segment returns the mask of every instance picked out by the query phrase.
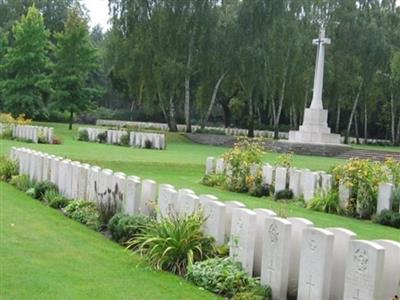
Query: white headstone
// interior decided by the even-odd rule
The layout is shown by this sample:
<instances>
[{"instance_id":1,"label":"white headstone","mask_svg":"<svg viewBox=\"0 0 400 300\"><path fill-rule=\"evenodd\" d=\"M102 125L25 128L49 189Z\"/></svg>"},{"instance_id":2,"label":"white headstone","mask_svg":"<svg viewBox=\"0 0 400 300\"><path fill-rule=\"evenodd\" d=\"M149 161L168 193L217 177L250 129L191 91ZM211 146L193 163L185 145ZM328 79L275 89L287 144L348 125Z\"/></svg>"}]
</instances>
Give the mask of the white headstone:
<instances>
[{"instance_id":1,"label":"white headstone","mask_svg":"<svg viewBox=\"0 0 400 300\"><path fill-rule=\"evenodd\" d=\"M278 192L286 189L287 175L287 169L283 167L277 167L275 171L275 192Z\"/></svg>"},{"instance_id":2,"label":"white headstone","mask_svg":"<svg viewBox=\"0 0 400 300\"><path fill-rule=\"evenodd\" d=\"M302 191L303 191L304 199L307 202L313 198L314 198L316 192L317 186L318 173L309 171L303 171L301 175Z\"/></svg>"},{"instance_id":3,"label":"white headstone","mask_svg":"<svg viewBox=\"0 0 400 300\"><path fill-rule=\"evenodd\" d=\"M289 275L288 290L288 295L293 298L297 297L297 292L299 272L300 252L301 248L301 244L303 237L303 231L304 229L313 227L313 223L307 219L301 218L288 218L288 220L292 225L292 229L290 245Z\"/></svg>"},{"instance_id":4,"label":"white headstone","mask_svg":"<svg viewBox=\"0 0 400 300\"><path fill-rule=\"evenodd\" d=\"M263 181L265 184L272 185L274 178L274 169L271 165L267 164L263 165L262 167Z\"/></svg>"},{"instance_id":5,"label":"white headstone","mask_svg":"<svg viewBox=\"0 0 400 300\"><path fill-rule=\"evenodd\" d=\"M142 183L141 201L140 208L140 213L149 216L153 214L155 210L157 195L157 184L155 181L151 180L143 180Z\"/></svg>"},{"instance_id":6,"label":"white headstone","mask_svg":"<svg viewBox=\"0 0 400 300\"><path fill-rule=\"evenodd\" d=\"M232 210L235 208L246 208L245 204L241 203L243 202L235 201L226 201L228 202L224 202L226 206L225 221L225 240L228 241L230 237L231 233L232 221Z\"/></svg>"},{"instance_id":7,"label":"white headstone","mask_svg":"<svg viewBox=\"0 0 400 300\"><path fill-rule=\"evenodd\" d=\"M208 157L206 161L206 173L204 174L208 175L213 174L215 171L215 158L213 157Z\"/></svg>"},{"instance_id":8,"label":"white headstone","mask_svg":"<svg viewBox=\"0 0 400 300\"><path fill-rule=\"evenodd\" d=\"M140 180L139 179L135 177L129 176L126 181L126 196L124 202L125 203L123 208L125 213L129 214L130 215L136 215L140 213L141 193L142 189Z\"/></svg>"},{"instance_id":9,"label":"white headstone","mask_svg":"<svg viewBox=\"0 0 400 300\"><path fill-rule=\"evenodd\" d=\"M244 270L251 276L253 272L254 254L255 239L256 227L256 213L252 210L241 208L236 208L232 210L232 222L230 242L229 241L230 250L229 252L232 259L241 263Z\"/></svg>"},{"instance_id":10,"label":"white headstone","mask_svg":"<svg viewBox=\"0 0 400 300\"><path fill-rule=\"evenodd\" d=\"M171 188L165 185L165 186L159 189L159 193L158 200L159 208L158 219L169 217L178 215L177 214L177 196L178 194L174 188Z\"/></svg>"},{"instance_id":11,"label":"white headstone","mask_svg":"<svg viewBox=\"0 0 400 300\"><path fill-rule=\"evenodd\" d=\"M265 220L270 218L277 217L276 213L268 209L258 208L253 210L256 214L256 234L255 241L254 256L254 260L253 275L257 277L261 275L261 265L262 255L263 239L265 227Z\"/></svg>"},{"instance_id":12,"label":"white headstone","mask_svg":"<svg viewBox=\"0 0 400 300\"><path fill-rule=\"evenodd\" d=\"M178 198L177 205L178 215L181 216L187 216L192 214L198 211L200 206L199 205L199 199L195 194L184 192L181 191L183 190L179 190L178 193Z\"/></svg>"},{"instance_id":13,"label":"white headstone","mask_svg":"<svg viewBox=\"0 0 400 300\"><path fill-rule=\"evenodd\" d=\"M222 158L218 158L216 161L216 165L215 172L217 174L223 174L225 170L225 163L223 159Z\"/></svg>"},{"instance_id":14,"label":"white headstone","mask_svg":"<svg viewBox=\"0 0 400 300\"><path fill-rule=\"evenodd\" d=\"M301 171L297 169L293 168L292 167L289 171L289 189L293 192L293 196L296 198L300 197L301 195L300 179L301 175Z\"/></svg>"},{"instance_id":15,"label":"white headstone","mask_svg":"<svg viewBox=\"0 0 400 300\"><path fill-rule=\"evenodd\" d=\"M345 277L344 295L343 299L366 300L376 300L383 299L383 286L382 281L383 277L384 257L384 248L375 242L356 240L351 242L349 254L347 258Z\"/></svg>"},{"instance_id":16,"label":"white headstone","mask_svg":"<svg viewBox=\"0 0 400 300\"><path fill-rule=\"evenodd\" d=\"M390 183L383 183L379 185L378 195L377 208L377 214L379 214L384 210L391 210L392 208L392 202L394 187L394 185Z\"/></svg>"},{"instance_id":17,"label":"white headstone","mask_svg":"<svg viewBox=\"0 0 400 300\"><path fill-rule=\"evenodd\" d=\"M92 166L88 172L87 185L86 191L87 199L88 200L93 202L97 201L96 189L99 184L99 174L101 170L100 167L96 166Z\"/></svg>"},{"instance_id":18,"label":"white headstone","mask_svg":"<svg viewBox=\"0 0 400 300\"><path fill-rule=\"evenodd\" d=\"M333 177L331 174L327 174L325 173L321 175L321 190L325 195L329 193L331 191L333 184Z\"/></svg>"},{"instance_id":19,"label":"white headstone","mask_svg":"<svg viewBox=\"0 0 400 300\"><path fill-rule=\"evenodd\" d=\"M289 268L290 242L291 236L291 224L287 219L276 218L270 218L265 220L264 227L263 238L262 259L261 284L269 286L272 290L273 299L275 300L286 299L287 295Z\"/></svg>"},{"instance_id":20,"label":"white headstone","mask_svg":"<svg viewBox=\"0 0 400 300\"><path fill-rule=\"evenodd\" d=\"M215 240L217 245L219 246L224 244L225 236L225 223L226 209L226 205L218 200L215 196L209 195L201 195L199 198L201 207L204 213L206 220L204 224L204 233L209 236L212 236Z\"/></svg>"},{"instance_id":21,"label":"white headstone","mask_svg":"<svg viewBox=\"0 0 400 300\"><path fill-rule=\"evenodd\" d=\"M298 289L298 300L325 299L329 299L330 288L332 267L332 259L331 261L334 236L332 233L326 230L318 228L306 228L303 232L303 239L301 243L300 265Z\"/></svg>"},{"instance_id":22,"label":"white headstone","mask_svg":"<svg viewBox=\"0 0 400 300\"><path fill-rule=\"evenodd\" d=\"M71 188L71 192L70 197L71 199L80 200L84 200L78 198L79 181L80 179L79 177L81 165L80 162L75 161L71 163L72 167L72 171Z\"/></svg>"},{"instance_id":23,"label":"white headstone","mask_svg":"<svg viewBox=\"0 0 400 300\"><path fill-rule=\"evenodd\" d=\"M385 248L383 275L383 280L382 278L383 290L382 299L396 299L395 296L396 294L400 298L400 243L395 241L387 240L375 240L374 242Z\"/></svg>"},{"instance_id":24,"label":"white headstone","mask_svg":"<svg viewBox=\"0 0 400 300\"><path fill-rule=\"evenodd\" d=\"M340 204L342 208L346 208L350 200L351 196L351 188L346 185L345 183L341 182L339 182L339 198Z\"/></svg>"},{"instance_id":25,"label":"white headstone","mask_svg":"<svg viewBox=\"0 0 400 300\"><path fill-rule=\"evenodd\" d=\"M332 257L332 275L330 291L330 300L342 300L344 291L344 280L346 266L346 262L349 252L350 242L356 239L356 234L349 230L341 228L328 228L327 230L331 232L334 236L333 250Z\"/></svg>"}]
</instances>

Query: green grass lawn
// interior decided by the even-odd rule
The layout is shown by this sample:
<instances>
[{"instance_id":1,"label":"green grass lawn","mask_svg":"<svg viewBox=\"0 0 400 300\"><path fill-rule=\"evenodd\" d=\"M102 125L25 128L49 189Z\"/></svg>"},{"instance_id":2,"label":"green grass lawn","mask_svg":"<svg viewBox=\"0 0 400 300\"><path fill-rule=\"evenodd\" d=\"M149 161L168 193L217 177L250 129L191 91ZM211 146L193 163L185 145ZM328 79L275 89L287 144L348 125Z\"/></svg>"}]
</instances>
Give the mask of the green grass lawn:
<instances>
[{"instance_id":1,"label":"green grass lawn","mask_svg":"<svg viewBox=\"0 0 400 300\"><path fill-rule=\"evenodd\" d=\"M47 124L55 127L55 131L58 136L62 137L64 144L60 145L38 145L12 141L0 140L0 154L8 153L11 146L28 147L97 165L101 167L123 172L129 175L136 175L146 179L153 179L160 183L169 183L179 188L191 188L198 194L213 194L223 201L236 200L241 201L251 208L269 208L274 210L282 216L292 216L308 218L320 227L343 227L351 230L358 234L359 238L366 239L385 239L400 240L400 230L372 223L371 221L366 221L340 216L312 211L292 204L283 204L268 198L257 198L244 194L240 194L205 186L199 182L204 173L206 156L218 156L227 150L228 148L193 144L180 134L168 134L167 147L166 151L143 149L139 149L94 143L75 141L78 126L74 126L73 131L69 131L66 124ZM344 163L342 159L306 156L294 156L294 164L298 167L304 167L316 170L327 170L339 163ZM279 154L273 153L265 154L265 160L274 163Z\"/></svg>"},{"instance_id":2,"label":"green grass lawn","mask_svg":"<svg viewBox=\"0 0 400 300\"><path fill-rule=\"evenodd\" d=\"M190 284L181 278L165 272L157 272L150 270L140 258L112 241L80 224L65 217L58 211L45 206L7 184L0 182L0 299L42 299L172 299L216 299L219 298Z\"/></svg>"},{"instance_id":3,"label":"green grass lawn","mask_svg":"<svg viewBox=\"0 0 400 300\"><path fill-rule=\"evenodd\" d=\"M362 145L352 144L351 147L355 149L371 150L378 151L383 151L396 152L400 152L400 147L398 146L388 146L370 145Z\"/></svg>"}]
</instances>

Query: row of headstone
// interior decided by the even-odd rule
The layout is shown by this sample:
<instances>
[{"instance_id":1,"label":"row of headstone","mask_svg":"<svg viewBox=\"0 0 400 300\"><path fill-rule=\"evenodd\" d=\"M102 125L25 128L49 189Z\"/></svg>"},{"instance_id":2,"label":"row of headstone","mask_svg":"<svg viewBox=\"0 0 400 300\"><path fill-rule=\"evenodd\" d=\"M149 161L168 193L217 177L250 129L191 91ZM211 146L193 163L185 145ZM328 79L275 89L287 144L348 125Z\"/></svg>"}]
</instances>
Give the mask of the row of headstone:
<instances>
[{"instance_id":1,"label":"row of headstone","mask_svg":"<svg viewBox=\"0 0 400 300\"><path fill-rule=\"evenodd\" d=\"M88 138L90 142L99 142L98 135L105 132L107 130L100 128L79 128L78 131L87 131L88 134Z\"/></svg>"},{"instance_id":2,"label":"row of headstone","mask_svg":"<svg viewBox=\"0 0 400 300\"><path fill-rule=\"evenodd\" d=\"M96 125L101 126L112 126L119 127L130 126L141 129L153 129L165 131L169 130L167 123L145 122L128 121L112 120L107 120L99 119L96 121ZM214 132L218 131L225 134L235 136L248 136L248 130L239 128L226 128L210 126L205 126L204 130L214 131ZM274 131L262 130L254 130L254 136L259 137L274 138ZM382 143L390 143L390 140L374 139L369 139L368 142L373 144ZM288 139L289 135L288 132L278 132L278 139ZM178 124L177 127L178 131L185 132L186 130L186 125L182 124ZM353 144L357 143L357 138L353 137L348 137L348 143ZM196 125L192 125L193 133L201 129L201 126ZM341 137L341 142L344 143L344 137Z\"/></svg>"},{"instance_id":3,"label":"row of headstone","mask_svg":"<svg viewBox=\"0 0 400 300\"><path fill-rule=\"evenodd\" d=\"M300 299L360 299L367 300L390 299L400 292L400 242L381 240L372 242L357 240L353 232L340 228L316 229L311 221L300 218L281 219L273 211L266 209L247 209L244 204L236 201L221 202L212 195L197 195L190 189L175 189L171 184L158 184L151 180L140 180L140 178L81 163L24 148L12 148L10 156L19 161L19 174L27 174L34 181L49 180L55 183L66 197L73 199L85 199L93 201L109 201L106 191L118 189L121 194L121 209L128 214L157 214L158 219L174 216L190 215L202 209L205 218L204 233L215 238L218 246L228 242L232 259L237 260L250 275L261 276L262 284L271 286L274 299L284 299L288 297Z\"/></svg>"},{"instance_id":4,"label":"row of headstone","mask_svg":"<svg viewBox=\"0 0 400 300\"><path fill-rule=\"evenodd\" d=\"M260 166L255 165L251 167L253 173L260 171L262 174L264 184L274 186L275 192L287 189L292 190L295 198L303 196L306 202L312 199L319 192L327 193L333 188L333 176L324 172L316 172L305 169L301 170L294 168L276 167L269 164L265 164ZM222 174L229 171L229 167L222 158L207 157L206 162L206 175L215 174Z\"/></svg>"},{"instance_id":5,"label":"row of headstone","mask_svg":"<svg viewBox=\"0 0 400 300\"><path fill-rule=\"evenodd\" d=\"M45 143L53 144L53 139L54 129L51 127L36 126L26 125L17 125L13 124L9 125L4 124L0 124L1 132L6 129L10 129L11 127L13 137L28 140L34 143L38 143L40 138Z\"/></svg>"},{"instance_id":6,"label":"row of headstone","mask_svg":"<svg viewBox=\"0 0 400 300\"><path fill-rule=\"evenodd\" d=\"M129 126L134 127L140 129L153 129L165 131L168 131L169 129L168 125L164 123L148 122L125 121L113 120L105 120L99 119L96 121L96 125L101 126L111 126L120 127ZM239 136L248 136L248 130L239 128L226 128L209 126L205 126L205 130L224 133L228 135ZM254 137L263 137L272 138L274 135L274 131L260 130L254 130ZM182 132L186 132L186 125L182 124L178 124L177 127L178 131ZM279 139L288 139L288 132L279 132ZM201 130L201 126L197 125L192 125L193 132Z\"/></svg>"},{"instance_id":7,"label":"row of headstone","mask_svg":"<svg viewBox=\"0 0 400 300\"><path fill-rule=\"evenodd\" d=\"M96 128L79 128L79 132L85 130L88 132L89 141L96 142L98 141L98 134L100 133L107 132L107 140L106 140L108 144L120 144L122 136L129 134L129 145L133 147L144 148L150 148L157 149L161 150L166 149L166 139L165 134L152 133L142 132L137 132L133 131L129 133L123 130L107 130Z\"/></svg>"}]
</instances>

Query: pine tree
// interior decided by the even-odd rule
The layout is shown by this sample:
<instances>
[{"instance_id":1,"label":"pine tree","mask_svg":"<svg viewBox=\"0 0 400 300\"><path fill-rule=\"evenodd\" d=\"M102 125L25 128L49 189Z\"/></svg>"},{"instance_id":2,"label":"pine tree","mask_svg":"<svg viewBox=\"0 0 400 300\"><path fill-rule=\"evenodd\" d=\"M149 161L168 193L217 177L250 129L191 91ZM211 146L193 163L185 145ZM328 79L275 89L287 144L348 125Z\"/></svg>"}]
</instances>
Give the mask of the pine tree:
<instances>
[{"instance_id":1,"label":"pine tree","mask_svg":"<svg viewBox=\"0 0 400 300\"><path fill-rule=\"evenodd\" d=\"M12 29L14 40L12 47L7 49L1 68L2 73L5 78L0 85L4 99L4 110L16 114L24 113L30 117L34 117L43 113L46 106L46 102L50 89L49 71L48 42L49 32L45 29L42 14L33 6L28 9L27 15L22 17Z\"/></svg>"},{"instance_id":2,"label":"pine tree","mask_svg":"<svg viewBox=\"0 0 400 300\"><path fill-rule=\"evenodd\" d=\"M55 91L54 94L54 99L58 107L62 110L70 113L69 129L71 130L74 116L74 113L87 110L90 106L92 98L100 91L89 85L89 74L98 68L96 49L92 44L90 38L87 22L81 15L78 8L74 8L69 11L68 17L65 26L64 32L57 34L57 43L54 54L55 60L53 79Z\"/></svg>"}]
</instances>

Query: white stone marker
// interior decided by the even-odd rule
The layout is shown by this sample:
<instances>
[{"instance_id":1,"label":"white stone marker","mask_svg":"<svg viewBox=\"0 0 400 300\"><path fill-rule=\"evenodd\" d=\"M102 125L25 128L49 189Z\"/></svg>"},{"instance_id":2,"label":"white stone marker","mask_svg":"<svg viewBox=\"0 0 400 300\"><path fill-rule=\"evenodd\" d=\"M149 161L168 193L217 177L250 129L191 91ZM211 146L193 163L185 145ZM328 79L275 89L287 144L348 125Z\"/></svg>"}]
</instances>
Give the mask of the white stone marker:
<instances>
[{"instance_id":1,"label":"white stone marker","mask_svg":"<svg viewBox=\"0 0 400 300\"><path fill-rule=\"evenodd\" d=\"M63 188L63 194L66 198L71 199L73 198L71 198L72 190L71 192L72 186L72 164L71 160L66 159L61 162L62 169L60 167L61 173L59 173L59 182L62 184Z\"/></svg>"},{"instance_id":2,"label":"white stone marker","mask_svg":"<svg viewBox=\"0 0 400 300\"><path fill-rule=\"evenodd\" d=\"M287 175L287 169L282 167L277 167L275 171L275 193L286 189Z\"/></svg>"},{"instance_id":3,"label":"white stone marker","mask_svg":"<svg viewBox=\"0 0 400 300\"><path fill-rule=\"evenodd\" d=\"M392 208L392 202L394 187L394 185L390 183L383 183L379 185L378 195L377 208L377 214L379 214L384 210L391 210Z\"/></svg>"},{"instance_id":4,"label":"white stone marker","mask_svg":"<svg viewBox=\"0 0 400 300\"><path fill-rule=\"evenodd\" d=\"M313 227L313 223L307 219L301 218L288 218L288 220L292 225L292 230L290 244L289 274L288 291L288 295L293 298L297 297L297 292L299 272L300 253L302 238L303 240L303 231L304 229Z\"/></svg>"},{"instance_id":5,"label":"white stone marker","mask_svg":"<svg viewBox=\"0 0 400 300\"><path fill-rule=\"evenodd\" d=\"M261 284L269 286L272 290L273 300L277 300L286 299L287 295L289 268L290 245L291 233L291 223L285 219L274 217L276 218L270 218L265 220L263 236L262 261L261 280Z\"/></svg>"},{"instance_id":6,"label":"white stone marker","mask_svg":"<svg viewBox=\"0 0 400 300\"><path fill-rule=\"evenodd\" d=\"M267 164L266 164L262 166L262 170L263 182L265 184L272 185L274 179L273 172L274 174L274 169L271 165Z\"/></svg>"},{"instance_id":7,"label":"white stone marker","mask_svg":"<svg viewBox=\"0 0 400 300\"><path fill-rule=\"evenodd\" d=\"M292 167L289 171L289 188L293 193L294 197L297 198L301 196L301 190L300 183L301 171L297 169L293 168Z\"/></svg>"},{"instance_id":8,"label":"white stone marker","mask_svg":"<svg viewBox=\"0 0 400 300\"><path fill-rule=\"evenodd\" d=\"M155 181L146 179L142 181L141 201L140 206L140 213L149 216L153 214L155 210L157 195L157 184Z\"/></svg>"},{"instance_id":9,"label":"white stone marker","mask_svg":"<svg viewBox=\"0 0 400 300\"><path fill-rule=\"evenodd\" d=\"M225 223L226 209L226 205L218 200L215 196L209 195L202 195L199 197L200 205L204 213L204 217L206 218L203 229L205 234L214 238L218 246L223 245L225 238Z\"/></svg>"},{"instance_id":10,"label":"white stone marker","mask_svg":"<svg viewBox=\"0 0 400 300\"><path fill-rule=\"evenodd\" d=\"M183 194L180 189L178 192L178 200L177 205L178 215L181 216L187 216L193 214L199 210L200 206L199 202L199 198L195 194L183 192Z\"/></svg>"},{"instance_id":11,"label":"white stone marker","mask_svg":"<svg viewBox=\"0 0 400 300\"><path fill-rule=\"evenodd\" d=\"M224 202L226 206L225 221L225 241L227 242L229 239L231 234L232 220L232 210L235 208L246 208L245 204L241 203L243 202L235 201L226 201L228 202Z\"/></svg>"},{"instance_id":12,"label":"white stone marker","mask_svg":"<svg viewBox=\"0 0 400 300\"><path fill-rule=\"evenodd\" d=\"M141 193L142 189L140 179L139 179L135 176L129 176L126 181L126 195L123 208L124 212L130 215L136 215L140 213Z\"/></svg>"},{"instance_id":13,"label":"white stone marker","mask_svg":"<svg viewBox=\"0 0 400 300\"><path fill-rule=\"evenodd\" d=\"M81 165L80 162L76 161L74 161L70 164L72 165L72 170L71 187L71 191L70 198L73 199L78 200L78 192L79 186L78 188L79 182L79 177ZM79 199L82 200L84 199Z\"/></svg>"},{"instance_id":14,"label":"white stone marker","mask_svg":"<svg viewBox=\"0 0 400 300\"><path fill-rule=\"evenodd\" d=\"M350 242L356 239L356 234L349 230L341 228L328 228L326 229L334 235L334 239L332 257L332 271L330 293L329 300L342 300L344 291L344 281L347 257L349 252Z\"/></svg>"},{"instance_id":15,"label":"white stone marker","mask_svg":"<svg viewBox=\"0 0 400 300\"><path fill-rule=\"evenodd\" d=\"M382 299L394 299L394 295L400 296L400 243L395 241L387 240L375 240L374 242L385 248L383 275L382 283L383 285L383 290Z\"/></svg>"},{"instance_id":16,"label":"white stone marker","mask_svg":"<svg viewBox=\"0 0 400 300\"><path fill-rule=\"evenodd\" d=\"M51 160L51 164L50 169L51 167L50 180L51 182L58 186L58 176L59 172L60 164L62 160L62 158L60 157L55 157Z\"/></svg>"},{"instance_id":17,"label":"white stone marker","mask_svg":"<svg viewBox=\"0 0 400 300\"><path fill-rule=\"evenodd\" d=\"M216 161L215 173L218 174L223 174L225 170L225 163L223 159L222 158L218 158Z\"/></svg>"},{"instance_id":18,"label":"white stone marker","mask_svg":"<svg viewBox=\"0 0 400 300\"><path fill-rule=\"evenodd\" d=\"M318 176L318 173L309 171L303 171L301 176L302 188L305 202L307 202L314 198L316 192Z\"/></svg>"},{"instance_id":19,"label":"white stone marker","mask_svg":"<svg viewBox=\"0 0 400 300\"><path fill-rule=\"evenodd\" d=\"M213 157L208 157L206 160L206 170L205 174L208 175L213 174L215 171L215 158Z\"/></svg>"},{"instance_id":20,"label":"white stone marker","mask_svg":"<svg viewBox=\"0 0 400 300\"><path fill-rule=\"evenodd\" d=\"M87 200L95 202L97 201L97 196L96 191L97 187L99 184L99 174L101 170L101 168L97 166L92 166L88 172L87 187L86 191L87 199Z\"/></svg>"},{"instance_id":21,"label":"white stone marker","mask_svg":"<svg viewBox=\"0 0 400 300\"><path fill-rule=\"evenodd\" d=\"M342 208L346 208L350 200L351 194L351 188L348 187L345 183L341 182L339 182L339 197L340 205Z\"/></svg>"},{"instance_id":22,"label":"white stone marker","mask_svg":"<svg viewBox=\"0 0 400 300\"><path fill-rule=\"evenodd\" d=\"M326 195L327 194L331 191L333 184L333 177L331 174L327 174L325 173L321 175L321 189L322 193Z\"/></svg>"},{"instance_id":23,"label":"white stone marker","mask_svg":"<svg viewBox=\"0 0 400 300\"><path fill-rule=\"evenodd\" d=\"M99 177L98 184L96 184L96 200L97 202L101 202L106 201L109 194L113 189L113 183L114 181L113 174L112 170L108 169L104 169L99 172Z\"/></svg>"},{"instance_id":24,"label":"white stone marker","mask_svg":"<svg viewBox=\"0 0 400 300\"><path fill-rule=\"evenodd\" d=\"M349 254L347 258L345 277L344 295L343 299L366 300L382 300L383 292L383 286L382 281L383 277L384 257L384 248L378 244L370 241L355 240L351 242Z\"/></svg>"},{"instance_id":25,"label":"white stone marker","mask_svg":"<svg viewBox=\"0 0 400 300\"><path fill-rule=\"evenodd\" d=\"M165 185L165 186L160 189L159 188L158 205L159 205L158 220L160 220L167 217L176 216L177 212L177 205L176 203L178 194L176 190Z\"/></svg>"},{"instance_id":26,"label":"white stone marker","mask_svg":"<svg viewBox=\"0 0 400 300\"><path fill-rule=\"evenodd\" d=\"M253 275L257 277L261 276L262 246L263 248L263 239L265 227L265 220L270 218L277 217L276 213L268 209L258 208L253 210L256 214L256 235L255 239L254 258Z\"/></svg>"},{"instance_id":27,"label":"white stone marker","mask_svg":"<svg viewBox=\"0 0 400 300\"><path fill-rule=\"evenodd\" d=\"M121 211L122 207L124 206L126 194L127 179L125 174L120 172L118 173L114 173L114 180L115 192L114 190L115 193L118 186L118 192L116 200L117 202L118 211Z\"/></svg>"},{"instance_id":28,"label":"white stone marker","mask_svg":"<svg viewBox=\"0 0 400 300\"><path fill-rule=\"evenodd\" d=\"M158 197L163 189L171 189L175 190L175 187L173 185L169 184L159 184L158 187Z\"/></svg>"},{"instance_id":29,"label":"white stone marker","mask_svg":"<svg viewBox=\"0 0 400 300\"><path fill-rule=\"evenodd\" d=\"M303 232L303 239L301 245L300 264L298 290L298 300L323 299L329 299L332 265L332 260L331 260L334 235L330 232L326 230L318 228L306 228Z\"/></svg>"},{"instance_id":30,"label":"white stone marker","mask_svg":"<svg viewBox=\"0 0 400 300\"><path fill-rule=\"evenodd\" d=\"M87 190L89 173L90 169L90 165L88 164L82 164L79 169L78 180L78 199L89 200L88 197Z\"/></svg>"},{"instance_id":31,"label":"white stone marker","mask_svg":"<svg viewBox=\"0 0 400 300\"><path fill-rule=\"evenodd\" d=\"M230 248L229 254L232 259L241 263L244 270L251 276L253 272L254 254L255 239L256 227L256 213L251 210L243 208L236 208L232 210L232 219L231 236L229 244Z\"/></svg>"}]
</instances>

